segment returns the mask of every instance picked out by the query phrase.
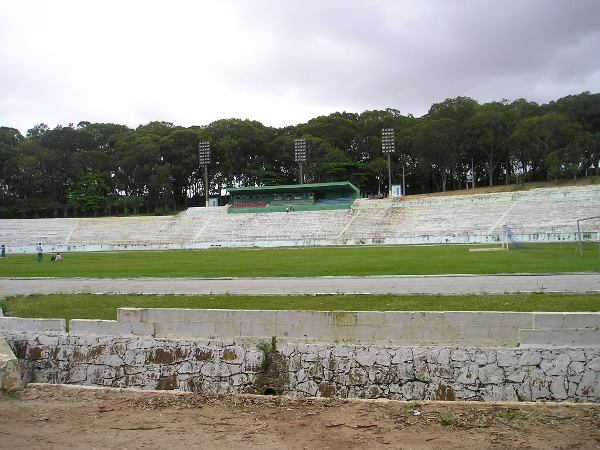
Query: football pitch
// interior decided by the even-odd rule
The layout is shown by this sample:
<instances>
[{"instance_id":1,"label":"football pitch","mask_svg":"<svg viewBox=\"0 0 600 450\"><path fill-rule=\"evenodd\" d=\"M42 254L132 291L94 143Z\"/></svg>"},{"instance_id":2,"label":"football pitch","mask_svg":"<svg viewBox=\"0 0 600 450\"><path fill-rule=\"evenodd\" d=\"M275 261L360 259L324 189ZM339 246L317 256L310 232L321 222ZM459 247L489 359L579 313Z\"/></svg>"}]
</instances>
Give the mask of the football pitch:
<instances>
[{"instance_id":1,"label":"football pitch","mask_svg":"<svg viewBox=\"0 0 600 450\"><path fill-rule=\"evenodd\" d=\"M485 274L600 272L600 258L597 243L584 243L584 256L580 256L576 243L559 243L555 244L532 244L505 251L472 251L494 246L457 245L413 246L335 247L316 247L261 249L229 249L71 253L63 254L63 261L56 263L50 262L50 255L46 255L42 264L36 261L35 255L11 255L0 263L0 277L83 277L106 278L141 277L192 277L197 278L234 277L300 277L398 275Z\"/></svg>"},{"instance_id":2,"label":"football pitch","mask_svg":"<svg viewBox=\"0 0 600 450\"><path fill-rule=\"evenodd\" d=\"M470 251L492 246L453 245L439 246L325 247L262 249L222 249L178 251L151 251L72 253L64 254L63 262L51 263L47 254L44 262L38 263L33 255L12 255L0 263L0 277L92 277L96 278L171 277L302 277L341 276L546 273L600 272L600 261L597 244L585 243L583 257L574 243L528 245L506 251ZM38 295L5 299L0 304L7 315L25 317L81 318L115 320L118 307L242 309L388 311L600 311L600 294L571 295L552 293L534 294L441 296L437 295L339 295L249 296L221 295L186 296L182 295L92 295L88 294Z\"/></svg>"}]
</instances>

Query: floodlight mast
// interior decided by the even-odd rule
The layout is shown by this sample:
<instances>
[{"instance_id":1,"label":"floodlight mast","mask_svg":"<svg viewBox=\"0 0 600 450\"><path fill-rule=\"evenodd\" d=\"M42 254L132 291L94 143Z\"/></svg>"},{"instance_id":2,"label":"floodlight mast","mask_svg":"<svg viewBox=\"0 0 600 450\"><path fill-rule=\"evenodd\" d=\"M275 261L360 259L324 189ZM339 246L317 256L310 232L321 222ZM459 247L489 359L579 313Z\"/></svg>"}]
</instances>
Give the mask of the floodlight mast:
<instances>
[{"instance_id":1,"label":"floodlight mast","mask_svg":"<svg viewBox=\"0 0 600 450\"><path fill-rule=\"evenodd\" d=\"M392 195L392 187L391 164L390 155L395 151L394 130L393 128L382 128L382 153L387 154L388 174L388 196L391 197Z\"/></svg>"},{"instance_id":2,"label":"floodlight mast","mask_svg":"<svg viewBox=\"0 0 600 450\"><path fill-rule=\"evenodd\" d=\"M210 161L210 145L209 141L201 141L199 144L199 162L200 166L204 165L205 190L205 200L206 198L205 206L208 207L209 205L209 195L208 176L208 172L207 168Z\"/></svg>"},{"instance_id":3,"label":"floodlight mast","mask_svg":"<svg viewBox=\"0 0 600 450\"><path fill-rule=\"evenodd\" d=\"M299 172L300 184L303 184L303 163L306 159L306 139L295 139L294 143L295 155L295 161L299 163Z\"/></svg>"}]
</instances>

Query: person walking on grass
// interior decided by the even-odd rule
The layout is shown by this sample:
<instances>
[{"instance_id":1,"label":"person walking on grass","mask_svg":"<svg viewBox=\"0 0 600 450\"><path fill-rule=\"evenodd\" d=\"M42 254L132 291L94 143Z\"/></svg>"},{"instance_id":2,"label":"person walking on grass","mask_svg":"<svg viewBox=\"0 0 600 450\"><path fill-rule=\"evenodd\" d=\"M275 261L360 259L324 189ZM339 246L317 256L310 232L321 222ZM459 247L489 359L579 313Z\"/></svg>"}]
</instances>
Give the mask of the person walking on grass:
<instances>
[{"instance_id":1,"label":"person walking on grass","mask_svg":"<svg viewBox=\"0 0 600 450\"><path fill-rule=\"evenodd\" d=\"M41 242L37 245L36 249L37 255L37 259L38 263L41 263L43 259L43 249L41 243Z\"/></svg>"}]
</instances>

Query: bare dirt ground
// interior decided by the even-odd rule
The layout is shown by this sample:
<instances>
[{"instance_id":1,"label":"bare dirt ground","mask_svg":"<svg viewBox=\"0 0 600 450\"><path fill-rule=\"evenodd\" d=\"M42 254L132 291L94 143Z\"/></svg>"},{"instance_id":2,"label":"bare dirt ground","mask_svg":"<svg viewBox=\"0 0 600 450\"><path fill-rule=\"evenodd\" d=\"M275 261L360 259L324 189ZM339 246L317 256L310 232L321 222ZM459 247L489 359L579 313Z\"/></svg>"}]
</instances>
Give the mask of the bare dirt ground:
<instances>
[{"instance_id":1,"label":"bare dirt ground","mask_svg":"<svg viewBox=\"0 0 600 450\"><path fill-rule=\"evenodd\" d=\"M187 448L222 449L254 448L267 449L351 449L355 448L450 449L468 448L587 449L600 448L600 405L546 404L506 404L330 400L248 396L207 396L189 393L80 388L48 385L31 385L21 391L0 394L0 449L33 448L84 448L88 449Z\"/></svg>"}]
</instances>

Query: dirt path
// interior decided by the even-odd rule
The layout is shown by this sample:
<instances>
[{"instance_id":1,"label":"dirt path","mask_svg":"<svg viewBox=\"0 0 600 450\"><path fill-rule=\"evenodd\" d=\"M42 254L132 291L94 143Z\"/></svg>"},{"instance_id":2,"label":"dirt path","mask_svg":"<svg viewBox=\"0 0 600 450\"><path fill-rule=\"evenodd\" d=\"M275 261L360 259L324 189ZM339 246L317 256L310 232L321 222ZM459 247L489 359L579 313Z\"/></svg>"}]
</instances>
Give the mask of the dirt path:
<instances>
[{"instance_id":1,"label":"dirt path","mask_svg":"<svg viewBox=\"0 0 600 450\"><path fill-rule=\"evenodd\" d=\"M0 448L114 448L125 449L148 448L195 448L218 449L258 448L263 449L304 449L403 448L407 449L518 448L543 449L600 448L600 405L512 404L497 405L466 403L412 403L392 401L354 401L245 396L206 397L200 394L103 389L90 389L45 385L31 385L17 394L0 393Z\"/></svg>"}]
</instances>

